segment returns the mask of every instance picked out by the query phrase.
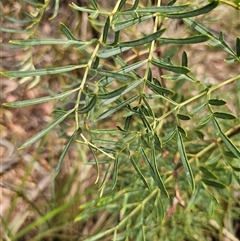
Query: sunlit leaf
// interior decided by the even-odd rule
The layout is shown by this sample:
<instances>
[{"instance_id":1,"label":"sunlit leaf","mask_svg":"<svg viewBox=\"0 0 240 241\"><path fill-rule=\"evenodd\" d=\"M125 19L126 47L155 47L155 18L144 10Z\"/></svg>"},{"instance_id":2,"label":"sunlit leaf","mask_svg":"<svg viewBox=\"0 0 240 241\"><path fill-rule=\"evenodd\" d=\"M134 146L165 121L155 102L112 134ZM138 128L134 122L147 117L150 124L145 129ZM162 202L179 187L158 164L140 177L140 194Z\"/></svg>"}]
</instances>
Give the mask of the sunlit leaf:
<instances>
[{"instance_id":1,"label":"sunlit leaf","mask_svg":"<svg viewBox=\"0 0 240 241\"><path fill-rule=\"evenodd\" d=\"M121 0L118 6L118 7L117 11L120 11L126 2L126 0Z\"/></svg>"},{"instance_id":2,"label":"sunlit leaf","mask_svg":"<svg viewBox=\"0 0 240 241\"><path fill-rule=\"evenodd\" d=\"M182 20L197 31L205 35L208 35L210 37L211 41L209 41L210 44L214 46L218 46L225 50L225 51L231 55L235 58L237 57L234 51L224 42L224 43L222 42L216 37L206 28L197 22L191 19L185 18Z\"/></svg>"},{"instance_id":3,"label":"sunlit leaf","mask_svg":"<svg viewBox=\"0 0 240 241\"><path fill-rule=\"evenodd\" d=\"M187 53L184 51L183 50L182 57L182 66L187 67L188 67L188 60Z\"/></svg>"},{"instance_id":4,"label":"sunlit leaf","mask_svg":"<svg viewBox=\"0 0 240 241\"><path fill-rule=\"evenodd\" d=\"M128 65L123 67L119 70L113 73L116 73L125 74L140 67L146 63L146 60L142 60L144 61L140 61L135 63L131 65ZM115 78L113 77L105 77L100 80L99 79L98 86L101 86L99 87L104 86L105 86L115 80Z\"/></svg>"},{"instance_id":5,"label":"sunlit leaf","mask_svg":"<svg viewBox=\"0 0 240 241\"><path fill-rule=\"evenodd\" d=\"M163 137L163 142L166 143L168 142L175 136L176 132L176 128L171 131L167 133L168 134Z\"/></svg>"},{"instance_id":6,"label":"sunlit leaf","mask_svg":"<svg viewBox=\"0 0 240 241\"><path fill-rule=\"evenodd\" d=\"M232 165L230 161L227 161L227 162L231 167L234 171L239 172L240 172L240 165L239 167Z\"/></svg>"},{"instance_id":7,"label":"sunlit leaf","mask_svg":"<svg viewBox=\"0 0 240 241\"><path fill-rule=\"evenodd\" d=\"M11 33L26 34L28 33L27 30L17 29L8 28L0 27L0 31L2 32Z\"/></svg>"},{"instance_id":8,"label":"sunlit leaf","mask_svg":"<svg viewBox=\"0 0 240 241\"><path fill-rule=\"evenodd\" d=\"M178 131L184 136L186 137L187 135L186 131L184 130L185 129L180 126L177 126Z\"/></svg>"},{"instance_id":9,"label":"sunlit leaf","mask_svg":"<svg viewBox=\"0 0 240 241\"><path fill-rule=\"evenodd\" d=\"M98 10L96 9L98 9L98 4L97 6L96 0L90 0L91 5L95 8L94 9Z\"/></svg>"},{"instance_id":10,"label":"sunlit leaf","mask_svg":"<svg viewBox=\"0 0 240 241\"><path fill-rule=\"evenodd\" d=\"M127 88L127 85L125 85L121 87L116 90L112 91L113 92L102 93L98 93L98 98L101 99L110 99L115 97L119 98L124 90Z\"/></svg>"},{"instance_id":11,"label":"sunlit leaf","mask_svg":"<svg viewBox=\"0 0 240 241\"><path fill-rule=\"evenodd\" d=\"M127 74L123 74L116 72L107 71L103 70L96 70L92 69L94 72L95 70L97 74L112 78L120 80L127 82L129 81L133 81L134 79L131 75Z\"/></svg>"},{"instance_id":12,"label":"sunlit leaf","mask_svg":"<svg viewBox=\"0 0 240 241\"><path fill-rule=\"evenodd\" d=\"M82 7L78 6L74 3L72 1L72 4L69 4L70 7L78 11L85 12L87 12L91 14L92 13L96 13L96 9L94 9L86 7Z\"/></svg>"},{"instance_id":13,"label":"sunlit leaf","mask_svg":"<svg viewBox=\"0 0 240 241\"><path fill-rule=\"evenodd\" d=\"M114 189L117 183L118 170L119 162L119 157L117 156L114 161L114 164L112 176L112 189Z\"/></svg>"},{"instance_id":14,"label":"sunlit leaf","mask_svg":"<svg viewBox=\"0 0 240 241\"><path fill-rule=\"evenodd\" d=\"M219 154L217 155L213 157L212 157L205 162L206 165L214 165L218 162L221 157L221 154Z\"/></svg>"}]
</instances>

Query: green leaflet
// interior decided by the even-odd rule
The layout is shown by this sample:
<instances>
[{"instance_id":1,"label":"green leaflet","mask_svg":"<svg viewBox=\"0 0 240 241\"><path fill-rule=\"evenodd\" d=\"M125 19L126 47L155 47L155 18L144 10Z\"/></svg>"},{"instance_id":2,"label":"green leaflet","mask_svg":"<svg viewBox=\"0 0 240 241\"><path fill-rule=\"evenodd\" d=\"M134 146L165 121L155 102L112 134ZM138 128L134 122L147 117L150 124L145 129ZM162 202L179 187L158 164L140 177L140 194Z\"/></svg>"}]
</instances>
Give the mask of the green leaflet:
<instances>
[{"instance_id":1,"label":"green leaflet","mask_svg":"<svg viewBox=\"0 0 240 241\"><path fill-rule=\"evenodd\" d=\"M158 187L163 193L165 195L169 198L169 195L163 182L161 178L157 169L156 162L157 161L153 160L153 164L151 163L146 154L142 146L139 147L140 151L140 152L145 162L149 169L151 175L155 182Z\"/></svg>"},{"instance_id":2,"label":"green leaflet","mask_svg":"<svg viewBox=\"0 0 240 241\"><path fill-rule=\"evenodd\" d=\"M114 161L114 164L112 178L112 189L114 189L116 185L117 181L118 169L119 164L119 160L118 156L117 156Z\"/></svg>"},{"instance_id":3,"label":"green leaflet","mask_svg":"<svg viewBox=\"0 0 240 241\"><path fill-rule=\"evenodd\" d=\"M185 9L190 5L186 4L185 5L175 6L163 6L157 7L157 6L141 8L138 8L135 10L134 11L130 9L130 10L123 11L118 14L120 14L124 15L129 14L131 15L135 13L163 13L171 13L181 11Z\"/></svg>"},{"instance_id":4,"label":"green leaflet","mask_svg":"<svg viewBox=\"0 0 240 241\"><path fill-rule=\"evenodd\" d=\"M113 28L115 32L119 31L132 26L132 25L146 21L152 18L152 15L146 15L144 16L140 16L136 18L133 18L125 21L119 22L118 22L115 24L114 24Z\"/></svg>"},{"instance_id":5,"label":"green leaflet","mask_svg":"<svg viewBox=\"0 0 240 241\"><path fill-rule=\"evenodd\" d=\"M186 175L187 179L192 190L194 193L195 188L195 184L193 174L190 165L189 165L187 156L184 145L182 137L182 135L178 129L177 130L177 144L180 155L182 162Z\"/></svg>"},{"instance_id":6,"label":"green leaflet","mask_svg":"<svg viewBox=\"0 0 240 241\"><path fill-rule=\"evenodd\" d=\"M226 101L219 99L211 99L207 102L211 105L218 106L225 105L226 103Z\"/></svg>"},{"instance_id":7,"label":"green leaflet","mask_svg":"<svg viewBox=\"0 0 240 241\"><path fill-rule=\"evenodd\" d=\"M114 72L102 70L99 70L91 69L95 72L100 75L105 76L108 78L111 78L120 80L125 82L132 81L135 79L130 75L125 73L123 74L118 72Z\"/></svg>"},{"instance_id":8,"label":"green leaflet","mask_svg":"<svg viewBox=\"0 0 240 241\"><path fill-rule=\"evenodd\" d=\"M186 18L182 20L194 29L199 32L210 37L210 39L209 43L214 46L218 46L222 48L225 51L234 57L234 59L238 59L238 58L234 51L228 46L220 35L219 39L212 34L209 30L200 24L195 21L191 19Z\"/></svg>"},{"instance_id":9,"label":"green leaflet","mask_svg":"<svg viewBox=\"0 0 240 241\"><path fill-rule=\"evenodd\" d=\"M197 16L203 14L205 14L211 11L215 8L217 7L219 2L218 1L214 1L209 4L201 8L187 12L180 13L166 14L167 17L177 19L187 18Z\"/></svg>"},{"instance_id":10,"label":"green leaflet","mask_svg":"<svg viewBox=\"0 0 240 241\"><path fill-rule=\"evenodd\" d=\"M87 66L85 65L70 65L68 66L59 67L51 68L41 69L22 71L12 71L0 72L2 74L9 77L17 78L34 76L38 76L52 74L58 74L68 72L73 70L83 68Z\"/></svg>"},{"instance_id":11,"label":"green leaflet","mask_svg":"<svg viewBox=\"0 0 240 241\"><path fill-rule=\"evenodd\" d=\"M181 119L182 120L189 120L192 118L190 116L181 114L177 114L177 118Z\"/></svg>"},{"instance_id":12,"label":"green leaflet","mask_svg":"<svg viewBox=\"0 0 240 241\"><path fill-rule=\"evenodd\" d=\"M164 69L167 70L171 71L175 73L184 74L188 74L186 73L191 72L189 71L191 70L186 67L180 66L176 66L169 63L164 60L159 58L160 59L154 59L154 57L151 61L152 64L156 66Z\"/></svg>"},{"instance_id":13,"label":"green leaflet","mask_svg":"<svg viewBox=\"0 0 240 241\"><path fill-rule=\"evenodd\" d=\"M58 94L57 94L54 96L48 96L34 99L19 101L7 103L3 103L3 105L8 107L17 108L22 107L29 106L37 104L39 104L51 101L56 100L62 99L70 95L78 90L79 89L74 89L69 91L68 91Z\"/></svg>"},{"instance_id":14,"label":"green leaflet","mask_svg":"<svg viewBox=\"0 0 240 241\"><path fill-rule=\"evenodd\" d=\"M158 38L160 39L156 40L162 43L180 44L191 44L204 42L209 40L209 36L205 35L195 35L197 36L193 36L186 38L181 38L183 39L177 38L179 39L167 38Z\"/></svg>"},{"instance_id":15,"label":"green leaflet","mask_svg":"<svg viewBox=\"0 0 240 241\"><path fill-rule=\"evenodd\" d=\"M134 158L132 157L130 157L130 160L134 168L137 172L137 173L142 181L146 187L146 188L150 189L150 188L144 176L134 160Z\"/></svg>"},{"instance_id":16,"label":"green leaflet","mask_svg":"<svg viewBox=\"0 0 240 241\"><path fill-rule=\"evenodd\" d=\"M57 15L59 10L59 0L55 0L54 11L53 15L51 15L53 16L48 19L50 20L54 19Z\"/></svg>"},{"instance_id":17,"label":"green leaflet","mask_svg":"<svg viewBox=\"0 0 240 241\"><path fill-rule=\"evenodd\" d=\"M26 46L44 45L63 45L67 46L74 45L78 46L81 45L86 45L87 42L82 41L78 40L73 40L55 39L28 39L26 40L11 40L10 43L15 45Z\"/></svg>"},{"instance_id":18,"label":"green leaflet","mask_svg":"<svg viewBox=\"0 0 240 241\"><path fill-rule=\"evenodd\" d=\"M214 117L216 117L222 119L231 120L236 119L236 116L232 115L231 113L221 112L215 112L213 113Z\"/></svg>"},{"instance_id":19,"label":"green leaflet","mask_svg":"<svg viewBox=\"0 0 240 241\"><path fill-rule=\"evenodd\" d=\"M77 130L75 130L71 137L69 139L65 146L65 147L60 156L56 167L54 171L53 178L54 179L55 179L60 171L62 164L63 161L65 156L67 153L71 145L71 144L80 133L81 135L82 129L80 128Z\"/></svg>"},{"instance_id":20,"label":"green leaflet","mask_svg":"<svg viewBox=\"0 0 240 241\"><path fill-rule=\"evenodd\" d=\"M224 133L221 129L216 119L214 117L213 120L215 128L216 129L218 134L222 140L226 145L231 152L240 160L240 152L239 150L232 142Z\"/></svg>"},{"instance_id":21,"label":"green leaflet","mask_svg":"<svg viewBox=\"0 0 240 241\"><path fill-rule=\"evenodd\" d=\"M117 73L124 74L130 72L133 70L134 70L140 67L146 63L147 61L148 60L144 60L137 62L131 65L127 65L122 67L121 69L116 72L113 73ZM103 78L98 81L98 85L99 87L108 85L110 83L116 79L113 77L105 77Z\"/></svg>"},{"instance_id":22,"label":"green leaflet","mask_svg":"<svg viewBox=\"0 0 240 241\"><path fill-rule=\"evenodd\" d=\"M161 94L173 95L174 93L172 90L161 87L154 84L148 80L147 79L146 84L153 92L154 92L158 94L163 95Z\"/></svg>"},{"instance_id":23,"label":"green leaflet","mask_svg":"<svg viewBox=\"0 0 240 241\"><path fill-rule=\"evenodd\" d=\"M38 140L46 134L56 126L62 122L72 111L67 112L65 115L63 115L58 118L52 123L48 126L46 127L42 130L32 137L22 145L18 148L19 150L23 149L32 144Z\"/></svg>"},{"instance_id":24,"label":"green leaflet","mask_svg":"<svg viewBox=\"0 0 240 241\"><path fill-rule=\"evenodd\" d=\"M67 27L67 26L62 23L60 23L61 28L61 32L70 40L74 40L78 41L79 39L75 37L74 36L71 32Z\"/></svg>"},{"instance_id":25,"label":"green leaflet","mask_svg":"<svg viewBox=\"0 0 240 241\"><path fill-rule=\"evenodd\" d=\"M119 47L133 47L143 45L147 43L150 43L158 38L164 33L166 29L162 29L152 34L147 35L147 36L140 39L134 40L133 41L121 42L119 43Z\"/></svg>"},{"instance_id":26,"label":"green leaflet","mask_svg":"<svg viewBox=\"0 0 240 241\"><path fill-rule=\"evenodd\" d=\"M98 93L98 98L101 99L110 99L115 97L119 98L124 90L127 88L127 85L125 85L121 87L116 90L115 90L111 92L102 93Z\"/></svg>"},{"instance_id":27,"label":"green leaflet","mask_svg":"<svg viewBox=\"0 0 240 241\"><path fill-rule=\"evenodd\" d=\"M132 48L130 47L115 47L117 48L113 48L101 51L98 52L98 57L101 58L106 58L111 57L118 54L126 51Z\"/></svg>"},{"instance_id":28,"label":"green leaflet","mask_svg":"<svg viewBox=\"0 0 240 241\"><path fill-rule=\"evenodd\" d=\"M90 101L88 105L83 108L78 110L78 113L81 114L88 113L95 105L97 101L97 95L94 95Z\"/></svg>"},{"instance_id":29,"label":"green leaflet","mask_svg":"<svg viewBox=\"0 0 240 241\"><path fill-rule=\"evenodd\" d=\"M109 104L113 102L119 98L120 97L126 94L137 87L139 85L143 82L143 79L141 79L136 81L135 81L131 84L129 85L115 96L107 99L103 102L102 102L101 106L104 106ZM114 94L119 90L116 90Z\"/></svg>"},{"instance_id":30,"label":"green leaflet","mask_svg":"<svg viewBox=\"0 0 240 241\"><path fill-rule=\"evenodd\" d=\"M105 44L107 39L110 26L110 19L108 16L103 29L103 35L102 40L103 44L104 42Z\"/></svg>"},{"instance_id":31,"label":"green leaflet","mask_svg":"<svg viewBox=\"0 0 240 241\"><path fill-rule=\"evenodd\" d=\"M202 179L202 180L206 185L221 189L223 189L227 186L226 185L218 181L209 179Z\"/></svg>"},{"instance_id":32,"label":"green leaflet","mask_svg":"<svg viewBox=\"0 0 240 241\"><path fill-rule=\"evenodd\" d=\"M136 99L140 96L136 95L127 100L123 102L122 102L116 106L112 108L109 109L103 113L99 116L97 117L96 121L98 121L104 119L109 116L116 112L117 111L123 108L132 102L136 100Z\"/></svg>"}]
</instances>

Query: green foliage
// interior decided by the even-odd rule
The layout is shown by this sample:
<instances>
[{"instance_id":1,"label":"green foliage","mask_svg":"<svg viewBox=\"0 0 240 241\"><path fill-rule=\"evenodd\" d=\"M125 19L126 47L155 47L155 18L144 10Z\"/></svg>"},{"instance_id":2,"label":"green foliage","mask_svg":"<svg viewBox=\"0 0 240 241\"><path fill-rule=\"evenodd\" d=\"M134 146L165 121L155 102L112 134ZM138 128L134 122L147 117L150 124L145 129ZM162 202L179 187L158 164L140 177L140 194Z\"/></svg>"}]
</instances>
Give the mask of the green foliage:
<instances>
[{"instance_id":1,"label":"green foliage","mask_svg":"<svg viewBox=\"0 0 240 241\"><path fill-rule=\"evenodd\" d=\"M216 35L194 17L207 14L224 3L239 9L238 2L214 1L198 7L173 1L162 7L159 0L154 6L150 1L116 1L116 5L110 10L103 8L94 0L90 1L90 6L80 6L70 3L71 11L88 14L88 22L98 33L98 37L85 40L80 39L73 30L67 27L64 23L60 23L61 38L36 38L33 33L50 2L25 1L37 11L36 16L27 16L26 20L30 23L24 32L29 36L24 40L12 40L11 44L25 49L30 56L34 55L34 46L57 45L68 48L80 57L78 64L40 68L36 68L30 57L22 61L23 70L2 71L3 76L18 78L22 82L30 82L29 87L33 87L41 82L41 76L56 75L74 81L74 87L62 87L62 93L51 92L50 96L4 104L5 106L17 108L57 100L67 104L69 96L75 93L75 104L69 109L58 106L52 123L24 143L19 149L27 147L64 122L67 118L73 120L75 126L58 161L53 175L54 179L60 171L65 155L74 142L90 154L88 164L96 166L98 171L97 177L100 193L81 204L79 212L75 214L75 221L84 223L90 219L98 219L103 212L112 222L99 225L95 232L82 236L75 240L209 240L208 236L217 237L216 226L211 225L215 219L219 224L218 228L220 233L226 203L237 203L235 193L240 184L239 104L232 105L231 98L222 94L226 86L233 86L234 90L231 94L240 104L239 85L240 74L210 85L204 78L197 77L188 55L189 45L194 44L210 45L213 52L220 48L226 53L226 64L240 64L240 45L239 36L236 36L236 49L232 49L225 40L223 31ZM180 19L188 31L188 37L168 36L166 24L172 19ZM16 238L22 237L29 230L52 218L53 213L49 213L27 228L21 231ZM56 0L51 20L58 15L60 2ZM19 32L19 30L1 29L7 32ZM60 207L58 211L64 212L64 207ZM199 58L197 52L193 58ZM75 76L78 70L81 76ZM176 54L182 52L181 58ZM173 53L167 52L171 48Z\"/></svg>"}]
</instances>

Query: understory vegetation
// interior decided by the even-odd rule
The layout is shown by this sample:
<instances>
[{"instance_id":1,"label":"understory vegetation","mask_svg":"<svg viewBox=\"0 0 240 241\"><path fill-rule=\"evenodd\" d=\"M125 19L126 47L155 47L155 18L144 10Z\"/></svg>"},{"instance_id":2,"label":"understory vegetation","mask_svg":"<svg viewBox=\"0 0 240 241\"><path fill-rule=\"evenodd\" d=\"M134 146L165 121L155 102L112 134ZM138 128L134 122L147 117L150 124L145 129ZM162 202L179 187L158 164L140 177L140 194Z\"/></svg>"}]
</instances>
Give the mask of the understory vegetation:
<instances>
[{"instance_id":1,"label":"understory vegetation","mask_svg":"<svg viewBox=\"0 0 240 241\"><path fill-rule=\"evenodd\" d=\"M237 241L240 237L240 50L240 1L190 1L132 0L100 1L19 0L0 2L2 12L3 54L4 59L1 70L2 86L11 90L3 93L1 109L4 129L1 137L2 143L14 142L18 149L13 151L14 158L3 159L1 188L6 207L1 214L3 240L71 240L92 241L96 240L155 241Z\"/></svg>"}]
</instances>

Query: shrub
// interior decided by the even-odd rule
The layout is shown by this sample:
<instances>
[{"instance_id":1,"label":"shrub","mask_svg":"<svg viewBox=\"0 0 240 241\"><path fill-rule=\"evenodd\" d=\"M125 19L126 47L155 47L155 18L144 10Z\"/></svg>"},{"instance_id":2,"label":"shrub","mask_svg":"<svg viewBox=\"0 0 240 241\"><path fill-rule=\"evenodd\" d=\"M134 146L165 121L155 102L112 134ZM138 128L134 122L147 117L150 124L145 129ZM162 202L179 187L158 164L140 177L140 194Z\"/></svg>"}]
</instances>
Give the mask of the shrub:
<instances>
[{"instance_id":1,"label":"shrub","mask_svg":"<svg viewBox=\"0 0 240 241\"><path fill-rule=\"evenodd\" d=\"M55 89L48 90L49 96L3 104L8 107L17 108L53 101L58 101L53 113L54 121L18 148L23 149L37 141L56 127L60 126L59 133L68 139L53 172L53 178L57 177L69 148L75 143L82 148L82 155L88 165L93 165L97 168L96 180L99 190L99 194L92 193L93 197L81 204L79 213L75 213L75 221L88 227L87 219L95 223L94 231L88 230L87 234L83 233L76 240L208 240L224 240L224 236L231 240L237 240L233 230L233 222L239 219L239 202L240 165L239 137L240 75L234 70L224 75L220 81L209 76L208 72L199 74L198 67L203 65L207 55L220 53L222 69L229 65L239 69L240 55L240 38L236 36L235 47L230 46L223 31L215 32L211 30L209 13L229 4L233 13L239 10L239 1L211 1L202 5L170 1L161 5L161 1L116 1L112 7L93 0L85 7L73 3L69 5L74 13L75 29L71 29L64 23L60 23L62 36L47 38L40 35L36 38L37 29L49 7L53 8L50 1L41 2L29 0L24 2L31 6L36 12L22 20L29 23L24 31L26 39L22 40L13 39L10 44L24 48L28 55L22 62L23 70L2 71L2 74L29 83L29 88L39 85L45 76L54 75L59 81L57 93ZM61 58L54 61L58 66L46 67L33 60L34 56L38 59L37 45L44 49L47 44L60 53ZM81 38L77 30L82 23L79 19L87 21L86 33L93 32ZM56 0L52 19L58 17L59 1ZM66 120L71 121L71 134L65 132ZM172 25L181 25L179 32L171 31ZM63 58L70 53L71 57ZM201 49L205 52L202 56Z\"/></svg>"}]
</instances>

